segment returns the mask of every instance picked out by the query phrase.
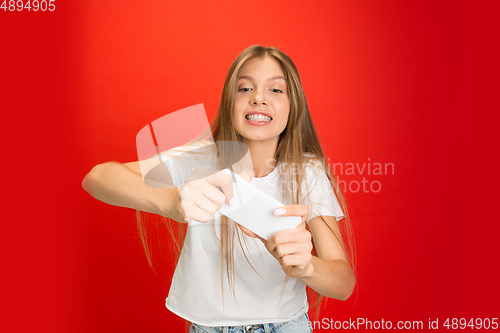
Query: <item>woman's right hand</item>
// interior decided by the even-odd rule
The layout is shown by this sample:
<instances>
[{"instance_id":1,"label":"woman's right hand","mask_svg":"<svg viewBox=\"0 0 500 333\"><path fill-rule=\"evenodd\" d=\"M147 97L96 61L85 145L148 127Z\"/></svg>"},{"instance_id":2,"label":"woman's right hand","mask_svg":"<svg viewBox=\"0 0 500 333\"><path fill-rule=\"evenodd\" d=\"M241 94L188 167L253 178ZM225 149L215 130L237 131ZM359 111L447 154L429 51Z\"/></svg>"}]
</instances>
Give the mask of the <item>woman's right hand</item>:
<instances>
[{"instance_id":1,"label":"woman's right hand","mask_svg":"<svg viewBox=\"0 0 500 333\"><path fill-rule=\"evenodd\" d=\"M234 196L232 177L227 173L220 171L216 171L202 167L198 167L192 175L187 178L183 186L179 188L178 193L174 201L174 207L170 217L179 222L187 223L192 220L200 222L207 222L213 214L219 210L225 202L231 205L231 200Z\"/></svg>"},{"instance_id":2,"label":"woman's right hand","mask_svg":"<svg viewBox=\"0 0 500 333\"><path fill-rule=\"evenodd\" d=\"M194 220L205 223L222 205L225 201L229 204L233 196L233 185L231 176L225 172L199 167L191 176L186 179L184 186L178 188L173 186L170 174L165 175L164 179L154 187L146 185L142 178L139 162L122 163L108 162L96 166L86 175L81 186L96 199L115 206L126 207L163 216L184 223ZM246 175L241 175L244 179Z\"/></svg>"}]
</instances>

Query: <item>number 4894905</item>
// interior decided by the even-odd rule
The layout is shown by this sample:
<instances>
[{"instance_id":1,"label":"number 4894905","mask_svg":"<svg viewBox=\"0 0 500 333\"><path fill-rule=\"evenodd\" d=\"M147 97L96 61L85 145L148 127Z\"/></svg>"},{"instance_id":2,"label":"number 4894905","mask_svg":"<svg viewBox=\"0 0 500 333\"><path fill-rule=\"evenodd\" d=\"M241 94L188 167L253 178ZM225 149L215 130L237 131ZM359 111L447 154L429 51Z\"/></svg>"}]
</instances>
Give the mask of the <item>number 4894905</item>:
<instances>
[{"instance_id":1,"label":"number 4894905","mask_svg":"<svg viewBox=\"0 0 500 333\"><path fill-rule=\"evenodd\" d=\"M29 0L25 3L24 1L20 0L14 1L16 0L4 0L0 8L6 11L21 11L25 10L29 11L33 10L34 11L55 11L55 0Z\"/></svg>"}]
</instances>

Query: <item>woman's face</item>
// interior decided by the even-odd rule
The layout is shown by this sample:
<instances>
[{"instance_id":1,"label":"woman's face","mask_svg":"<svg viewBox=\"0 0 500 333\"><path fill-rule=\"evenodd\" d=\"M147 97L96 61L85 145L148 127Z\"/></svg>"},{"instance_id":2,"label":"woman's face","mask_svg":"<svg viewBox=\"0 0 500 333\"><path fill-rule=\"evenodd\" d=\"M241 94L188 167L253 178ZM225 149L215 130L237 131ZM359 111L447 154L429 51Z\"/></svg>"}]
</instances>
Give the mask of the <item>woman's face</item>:
<instances>
[{"instance_id":1,"label":"woman's face","mask_svg":"<svg viewBox=\"0 0 500 333\"><path fill-rule=\"evenodd\" d=\"M237 88L233 113L233 124L236 130L243 138L243 142L248 144L252 142L260 142L278 145L279 136L286 127L290 106L284 74L279 63L275 59L268 57L263 58L255 58L248 61L241 67L237 82Z\"/></svg>"}]
</instances>

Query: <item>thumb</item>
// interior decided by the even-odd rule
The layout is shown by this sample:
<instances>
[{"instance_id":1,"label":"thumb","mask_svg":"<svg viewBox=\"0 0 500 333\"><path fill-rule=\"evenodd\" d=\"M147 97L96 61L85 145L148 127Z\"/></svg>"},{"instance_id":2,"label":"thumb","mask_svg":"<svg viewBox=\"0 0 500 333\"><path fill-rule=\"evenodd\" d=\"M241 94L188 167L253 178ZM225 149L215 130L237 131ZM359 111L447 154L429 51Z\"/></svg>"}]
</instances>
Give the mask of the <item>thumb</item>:
<instances>
[{"instance_id":1,"label":"thumb","mask_svg":"<svg viewBox=\"0 0 500 333\"><path fill-rule=\"evenodd\" d=\"M244 179L249 182L251 181L253 177L250 174L246 173L237 173L238 175Z\"/></svg>"},{"instance_id":2,"label":"thumb","mask_svg":"<svg viewBox=\"0 0 500 333\"><path fill-rule=\"evenodd\" d=\"M304 205L286 205L280 208L279 208L274 211L274 214L278 216L297 216L301 218L301 223L299 226L303 224L304 226L309 212L309 211L308 207Z\"/></svg>"}]
</instances>

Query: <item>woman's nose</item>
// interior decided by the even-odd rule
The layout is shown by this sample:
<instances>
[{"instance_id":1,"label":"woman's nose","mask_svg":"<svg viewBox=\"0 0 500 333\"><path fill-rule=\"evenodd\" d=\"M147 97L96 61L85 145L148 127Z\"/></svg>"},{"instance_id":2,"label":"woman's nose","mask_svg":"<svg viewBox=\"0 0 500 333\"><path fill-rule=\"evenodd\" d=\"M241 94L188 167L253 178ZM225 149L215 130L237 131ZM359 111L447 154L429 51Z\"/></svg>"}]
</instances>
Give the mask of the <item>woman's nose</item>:
<instances>
[{"instance_id":1,"label":"woman's nose","mask_svg":"<svg viewBox=\"0 0 500 333\"><path fill-rule=\"evenodd\" d=\"M253 96L252 100L252 104L255 105L267 105L267 101L265 99L264 94L260 91L256 90Z\"/></svg>"}]
</instances>

